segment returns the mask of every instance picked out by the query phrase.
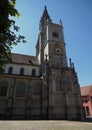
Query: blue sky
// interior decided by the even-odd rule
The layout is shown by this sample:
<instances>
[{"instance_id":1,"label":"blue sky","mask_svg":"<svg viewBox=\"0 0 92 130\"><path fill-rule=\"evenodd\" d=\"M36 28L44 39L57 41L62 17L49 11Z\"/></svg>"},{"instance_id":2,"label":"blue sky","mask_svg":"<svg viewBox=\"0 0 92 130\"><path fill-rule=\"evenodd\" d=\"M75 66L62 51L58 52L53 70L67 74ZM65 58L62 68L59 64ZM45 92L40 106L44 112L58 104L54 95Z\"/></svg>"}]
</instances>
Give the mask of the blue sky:
<instances>
[{"instance_id":1,"label":"blue sky","mask_svg":"<svg viewBox=\"0 0 92 130\"><path fill-rule=\"evenodd\" d=\"M63 24L64 30L64 34L66 45L66 47L67 59L71 58L75 65L75 67L78 77L80 86L82 86L92 84L92 53L91 55L92 51L92 0L16 0L17 2L16 8L18 9L21 14L21 17L15 19L16 23L20 28L20 32L19 33L25 36L27 41L27 43L25 44L20 43L19 45L13 47L12 52L17 53L25 54L30 55L35 55L35 47L39 31L39 22L43 12L45 4L47 7L47 9L49 14L51 18L54 23L59 23L60 19L61 19Z\"/></svg>"}]
</instances>

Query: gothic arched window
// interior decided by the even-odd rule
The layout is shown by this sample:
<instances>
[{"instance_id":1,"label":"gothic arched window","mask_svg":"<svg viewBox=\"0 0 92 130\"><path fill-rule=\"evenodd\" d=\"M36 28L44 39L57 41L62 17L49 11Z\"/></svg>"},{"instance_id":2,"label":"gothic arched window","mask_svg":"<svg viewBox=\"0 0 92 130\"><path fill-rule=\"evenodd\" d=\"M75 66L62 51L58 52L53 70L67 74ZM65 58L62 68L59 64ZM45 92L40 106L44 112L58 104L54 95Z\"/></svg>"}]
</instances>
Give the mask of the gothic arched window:
<instances>
[{"instance_id":1,"label":"gothic arched window","mask_svg":"<svg viewBox=\"0 0 92 130\"><path fill-rule=\"evenodd\" d=\"M41 83L40 82L36 82L38 83L34 83L32 86L34 87L32 87L32 91L33 95L40 95L41 93Z\"/></svg>"},{"instance_id":2,"label":"gothic arched window","mask_svg":"<svg viewBox=\"0 0 92 130\"><path fill-rule=\"evenodd\" d=\"M34 69L32 69L32 76L36 76L36 70Z\"/></svg>"},{"instance_id":3,"label":"gothic arched window","mask_svg":"<svg viewBox=\"0 0 92 130\"><path fill-rule=\"evenodd\" d=\"M52 36L58 38L58 33L55 31L53 31L52 34Z\"/></svg>"},{"instance_id":4,"label":"gothic arched window","mask_svg":"<svg viewBox=\"0 0 92 130\"><path fill-rule=\"evenodd\" d=\"M66 91L71 91L72 90L72 86L70 77L68 76L66 76L64 82L64 87Z\"/></svg>"},{"instance_id":5,"label":"gothic arched window","mask_svg":"<svg viewBox=\"0 0 92 130\"><path fill-rule=\"evenodd\" d=\"M58 91L62 90L62 85L61 80L57 75L56 80L56 91Z\"/></svg>"},{"instance_id":6,"label":"gothic arched window","mask_svg":"<svg viewBox=\"0 0 92 130\"><path fill-rule=\"evenodd\" d=\"M8 72L8 74L12 74L13 72L13 67L9 67Z\"/></svg>"},{"instance_id":7,"label":"gothic arched window","mask_svg":"<svg viewBox=\"0 0 92 130\"><path fill-rule=\"evenodd\" d=\"M24 82L20 82L17 86L16 91L16 97L25 97L26 93L26 84Z\"/></svg>"},{"instance_id":8,"label":"gothic arched window","mask_svg":"<svg viewBox=\"0 0 92 130\"><path fill-rule=\"evenodd\" d=\"M0 96L6 96L7 94L7 86L8 86L6 82L1 82L0 85Z\"/></svg>"},{"instance_id":9,"label":"gothic arched window","mask_svg":"<svg viewBox=\"0 0 92 130\"><path fill-rule=\"evenodd\" d=\"M20 71L20 75L24 75L24 68L21 68Z\"/></svg>"}]
</instances>

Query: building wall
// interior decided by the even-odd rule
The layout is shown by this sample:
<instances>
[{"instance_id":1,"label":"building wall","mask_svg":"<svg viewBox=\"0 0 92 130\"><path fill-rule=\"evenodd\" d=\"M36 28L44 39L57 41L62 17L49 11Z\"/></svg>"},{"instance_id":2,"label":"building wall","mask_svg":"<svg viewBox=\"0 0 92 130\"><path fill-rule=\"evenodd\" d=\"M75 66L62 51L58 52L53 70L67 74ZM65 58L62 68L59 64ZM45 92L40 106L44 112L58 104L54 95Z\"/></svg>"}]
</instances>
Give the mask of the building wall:
<instances>
[{"instance_id":1,"label":"building wall","mask_svg":"<svg viewBox=\"0 0 92 130\"><path fill-rule=\"evenodd\" d=\"M92 97L92 93L90 93L90 94L86 96L82 96L82 100L85 114L87 116L92 116L92 98L89 97Z\"/></svg>"},{"instance_id":2,"label":"building wall","mask_svg":"<svg viewBox=\"0 0 92 130\"><path fill-rule=\"evenodd\" d=\"M26 120L26 118L30 119L35 118L37 119L38 117L40 120L41 116L41 79L39 78L32 78L28 77L30 78L23 76L15 76L7 75L3 75L1 76L0 74L0 87L1 87L3 82L7 84L7 92L5 96L1 96L0 94L0 117L6 118L6 117L11 119L14 118L16 119L20 118L18 119L22 118L21 119L25 118ZM18 88L19 86L19 90Z\"/></svg>"},{"instance_id":3,"label":"building wall","mask_svg":"<svg viewBox=\"0 0 92 130\"><path fill-rule=\"evenodd\" d=\"M43 84L43 80L39 77L23 76L18 75L14 75L0 74L0 89L6 85L7 89L6 95L0 95L0 117L12 119L74 119L74 120L78 119L82 119L83 115L82 116L81 104L81 100L79 91L78 87L72 85L68 86L66 86L70 84L69 83L65 85L64 83L66 82L64 77L65 73L69 76L70 73L72 73L74 72L64 71L66 72L61 75L61 72L57 72L57 69L54 73L53 69L51 73L50 71L49 80L49 85L47 82L46 85ZM62 80L62 85L59 85L57 82L57 75L59 79ZM73 73L73 78L74 76L74 74ZM74 79L73 83L75 81ZM76 87L75 89L73 88ZM62 78L63 76L63 80ZM3 84L4 82L4 86ZM47 88L48 86L48 90ZM0 91L1 93L1 89Z\"/></svg>"},{"instance_id":4,"label":"building wall","mask_svg":"<svg viewBox=\"0 0 92 130\"><path fill-rule=\"evenodd\" d=\"M9 67L13 67L13 71L12 74L20 74L20 69L23 68L24 68L24 75L27 75L32 76L32 70L35 69L36 73L35 72L35 76L39 76L40 74L39 70L39 66L30 65L16 64L12 63L14 64L7 64L5 67L5 73L8 73Z\"/></svg>"},{"instance_id":5,"label":"building wall","mask_svg":"<svg viewBox=\"0 0 92 130\"><path fill-rule=\"evenodd\" d=\"M92 116L92 85L86 85L88 86L83 86L80 88L81 92L81 95L83 107L85 115L86 116Z\"/></svg>"},{"instance_id":6,"label":"building wall","mask_svg":"<svg viewBox=\"0 0 92 130\"><path fill-rule=\"evenodd\" d=\"M90 105L90 114L92 117L92 88L89 95Z\"/></svg>"}]
</instances>

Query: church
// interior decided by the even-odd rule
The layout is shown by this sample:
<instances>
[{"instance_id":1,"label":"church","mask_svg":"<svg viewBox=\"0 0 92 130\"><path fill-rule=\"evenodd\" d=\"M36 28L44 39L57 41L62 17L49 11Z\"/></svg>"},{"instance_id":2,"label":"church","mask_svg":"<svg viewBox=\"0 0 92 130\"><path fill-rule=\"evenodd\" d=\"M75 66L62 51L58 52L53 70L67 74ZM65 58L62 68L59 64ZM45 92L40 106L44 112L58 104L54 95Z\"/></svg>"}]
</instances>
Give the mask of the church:
<instances>
[{"instance_id":1,"label":"church","mask_svg":"<svg viewBox=\"0 0 92 130\"><path fill-rule=\"evenodd\" d=\"M54 23L52 21L48 13L46 6L45 7L42 16L39 23L39 30L38 39L36 45L36 56L32 56L20 54L12 53L11 56L12 62L9 63L5 65L5 72L4 74L0 74L0 119L48 119L53 120L57 119L74 120L81 120L84 118L82 102L80 92L80 86L79 86L77 74L75 70L74 65L70 58L70 63L68 67L68 64L65 45L66 46L64 37L62 21L60 21L60 24Z\"/></svg>"}]
</instances>

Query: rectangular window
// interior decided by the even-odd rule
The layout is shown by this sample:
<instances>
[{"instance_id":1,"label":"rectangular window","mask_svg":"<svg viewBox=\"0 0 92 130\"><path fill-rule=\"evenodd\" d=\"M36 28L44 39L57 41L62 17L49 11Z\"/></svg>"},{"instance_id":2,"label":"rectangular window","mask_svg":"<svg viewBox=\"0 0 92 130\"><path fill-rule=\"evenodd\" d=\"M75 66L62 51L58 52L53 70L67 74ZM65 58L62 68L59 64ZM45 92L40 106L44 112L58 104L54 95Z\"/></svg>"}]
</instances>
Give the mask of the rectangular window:
<instances>
[{"instance_id":1,"label":"rectangular window","mask_svg":"<svg viewBox=\"0 0 92 130\"><path fill-rule=\"evenodd\" d=\"M20 75L24 75L24 68L21 68L20 71Z\"/></svg>"},{"instance_id":2,"label":"rectangular window","mask_svg":"<svg viewBox=\"0 0 92 130\"><path fill-rule=\"evenodd\" d=\"M85 104L86 103L89 101L85 100Z\"/></svg>"},{"instance_id":3,"label":"rectangular window","mask_svg":"<svg viewBox=\"0 0 92 130\"><path fill-rule=\"evenodd\" d=\"M90 114L89 107L86 107L86 116L90 116Z\"/></svg>"},{"instance_id":4,"label":"rectangular window","mask_svg":"<svg viewBox=\"0 0 92 130\"><path fill-rule=\"evenodd\" d=\"M13 67L9 67L8 72L8 74L12 74L13 72Z\"/></svg>"},{"instance_id":5,"label":"rectangular window","mask_svg":"<svg viewBox=\"0 0 92 130\"><path fill-rule=\"evenodd\" d=\"M90 96L90 100L92 103L92 96Z\"/></svg>"}]
</instances>

